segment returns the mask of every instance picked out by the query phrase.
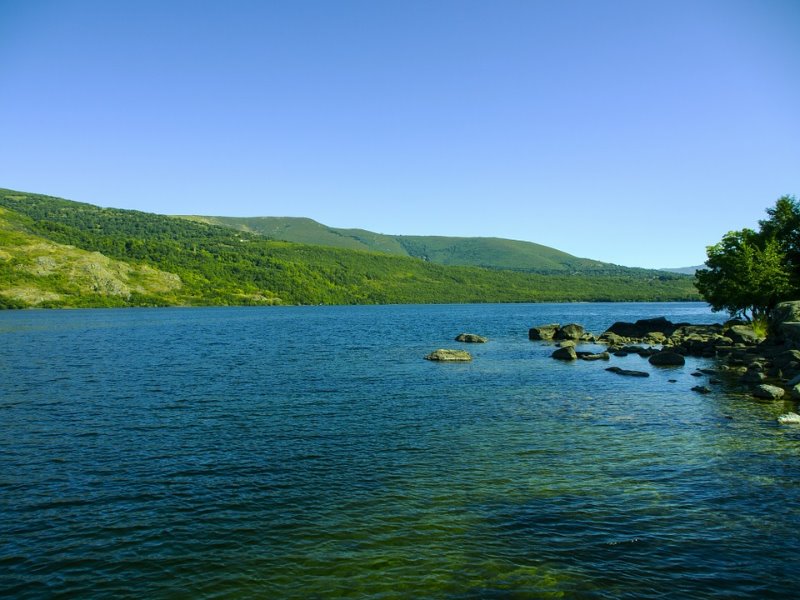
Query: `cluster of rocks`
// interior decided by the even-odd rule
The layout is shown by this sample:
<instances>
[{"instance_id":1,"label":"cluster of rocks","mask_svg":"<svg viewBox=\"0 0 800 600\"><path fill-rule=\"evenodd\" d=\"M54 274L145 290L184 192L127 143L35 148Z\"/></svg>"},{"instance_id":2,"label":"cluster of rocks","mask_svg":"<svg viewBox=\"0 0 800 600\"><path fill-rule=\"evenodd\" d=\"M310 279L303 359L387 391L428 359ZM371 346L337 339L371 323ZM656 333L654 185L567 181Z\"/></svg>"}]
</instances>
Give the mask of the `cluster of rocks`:
<instances>
[{"instance_id":1,"label":"cluster of rocks","mask_svg":"<svg viewBox=\"0 0 800 600\"><path fill-rule=\"evenodd\" d=\"M782 303L776 308L769 326L769 334L764 338L758 336L750 325L739 321L730 321L724 324L696 325L685 323L674 323L662 317L631 322L616 322L598 337L588 333L583 326L573 323L567 325L549 324L529 329L529 340L561 341L560 347L553 352L552 357L561 360L596 360L636 353L657 366L684 366L686 356L720 359L719 371L738 378L739 382L751 388L754 396L767 399L778 399L784 397L788 391L792 398L800 400L800 301ZM580 352L574 347L579 342L591 342L605 345L608 349L603 353ZM628 376L647 376L646 372L610 367L609 371ZM703 393L711 391L707 386L695 386L694 390ZM712 378L712 383L720 381Z\"/></svg>"}]
</instances>

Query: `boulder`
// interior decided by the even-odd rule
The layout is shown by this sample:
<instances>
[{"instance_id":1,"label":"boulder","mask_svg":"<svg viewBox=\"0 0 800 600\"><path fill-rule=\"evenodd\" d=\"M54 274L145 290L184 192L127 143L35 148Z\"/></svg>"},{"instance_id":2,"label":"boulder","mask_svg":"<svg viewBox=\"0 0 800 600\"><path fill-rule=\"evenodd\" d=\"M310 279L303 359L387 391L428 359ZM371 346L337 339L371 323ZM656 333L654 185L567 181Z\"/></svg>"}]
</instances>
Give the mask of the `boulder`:
<instances>
[{"instance_id":1,"label":"boulder","mask_svg":"<svg viewBox=\"0 0 800 600\"><path fill-rule=\"evenodd\" d=\"M753 395L758 398L772 400L776 400L782 398L786 392L782 388L767 384L762 384L753 389Z\"/></svg>"},{"instance_id":2,"label":"boulder","mask_svg":"<svg viewBox=\"0 0 800 600\"><path fill-rule=\"evenodd\" d=\"M774 325L786 322L800 322L800 301L786 301L778 304L772 312L769 324Z\"/></svg>"},{"instance_id":3,"label":"boulder","mask_svg":"<svg viewBox=\"0 0 800 600\"><path fill-rule=\"evenodd\" d=\"M627 339L619 335L610 331L606 331L597 338L598 342L607 344L614 347L620 347L624 345Z\"/></svg>"},{"instance_id":4,"label":"boulder","mask_svg":"<svg viewBox=\"0 0 800 600\"><path fill-rule=\"evenodd\" d=\"M438 349L424 357L427 360L449 362L463 362L472 360L472 356L467 352L463 350L442 349Z\"/></svg>"},{"instance_id":5,"label":"boulder","mask_svg":"<svg viewBox=\"0 0 800 600\"><path fill-rule=\"evenodd\" d=\"M735 343L741 343L749 345L756 344L761 339L755 333L751 325L733 325L726 331L726 337L730 338Z\"/></svg>"},{"instance_id":6,"label":"boulder","mask_svg":"<svg viewBox=\"0 0 800 600\"><path fill-rule=\"evenodd\" d=\"M559 328L554 334L553 339L566 340L580 340L585 334L585 330L583 326L575 323L571 323Z\"/></svg>"},{"instance_id":7,"label":"boulder","mask_svg":"<svg viewBox=\"0 0 800 600\"><path fill-rule=\"evenodd\" d=\"M577 354L573 346L568 346L559 348L552 353L552 358L559 360L569 361L573 361L577 359Z\"/></svg>"},{"instance_id":8,"label":"boulder","mask_svg":"<svg viewBox=\"0 0 800 600\"><path fill-rule=\"evenodd\" d=\"M578 357L583 360L589 361L602 360L610 360L610 356L608 352L595 353L585 352L577 352Z\"/></svg>"},{"instance_id":9,"label":"boulder","mask_svg":"<svg viewBox=\"0 0 800 600\"><path fill-rule=\"evenodd\" d=\"M488 338L475 334L469 333L461 333L454 339L457 341L467 343L486 343L488 340Z\"/></svg>"},{"instance_id":10,"label":"boulder","mask_svg":"<svg viewBox=\"0 0 800 600\"><path fill-rule=\"evenodd\" d=\"M644 319L639 320L634 323L624 322L616 322L608 329L606 333L612 333L622 337L640 339L656 332L662 333L665 336L671 336L676 329L677 325L669 321L664 317L656 317L658 318Z\"/></svg>"},{"instance_id":11,"label":"boulder","mask_svg":"<svg viewBox=\"0 0 800 600\"><path fill-rule=\"evenodd\" d=\"M792 366L792 363L800 363L800 350L786 350L773 357L773 365L780 369L784 369Z\"/></svg>"},{"instance_id":12,"label":"boulder","mask_svg":"<svg viewBox=\"0 0 800 600\"><path fill-rule=\"evenodd\" d=\"M623 369L615 366L607 368L606 371L612 372L621 375L625 376L638 377L650 377L649 373L641 371Z\"/></svg>"},{"instance_id":13,"label":"boulder","mask_svg":"<svg viewBox=\"0 0 800 600\"><path fill-rule=\"evenodd\" d=\"M779 324L778 329L778 335L780 339L796 346L800 345L800 322L784 322Z\"/></svg>"},{"instance_id":14,"label":"boulder","mask_svg":"<svg viewBox=\"0 0 800 600\"><path fill-rule=\"evenodd\" d=\"M791 395L792 399L796 400L800 400L800 385L793 385L791 389Z\"/></svg>"},{"instance_id":15,"label":"boulder","mask_svg":"<svg viewBox=\"0 0 800 600\"><path fill-rule=\"evenodd\" d=\"M552 340L556 331L560 328L560 324L547 324L529 329L529 340Z\"/></svg>"},{"instance_id":16,"label":"boulder","mask_svg":"<svg viewBox=\"0 0 800 600\"><path fill-rule=\"evenodd\" d=\"M681 354L670 351L661 351L649 357L648 361L655 366L681 366L685 365L685 359Z\"/></svg>"},{"instance_id":17,"label":"boulder","mask_svg":"<svg viewBox=\"0 0 800 600\"><path fill-rule=\"evenodd\" d=\"M795 412L790 412L779 416L777 421L781 424L800 424L800 414L794 413Z\"/></svg>"},{"instance_id":18,"label":"boulder","mask_svg":"<svg viewBox=\"0 0 800 600\"><path fill-rule=\"evenodd\" d=\"M739 381L742 383L752 384L755 383L760 383L766 379L766 375L760 371L748 369L740 378Z\"/></svg>"},{"instance_id":19,"label":"boulder","mask_svg":"<svg viewBox=\"0 0 800 600\"><path fill-rule=\"evenodd\" d=\"M778 341L785 341L794 344L800 344L800 301L791 301L779 303L772 312L769 323L769 334Z\"/></svg>"},{"instance_id":20,"label":"boulder","mask_svg":"<svg viewBox=\"0 0 800 600\"><path fill-rule=\"evenodd\" d=\"M712 390L708 387L703 385L699 385L691 388L692 391L703 394L707 394L711 393Z\"/></svg>"}]
</instances>

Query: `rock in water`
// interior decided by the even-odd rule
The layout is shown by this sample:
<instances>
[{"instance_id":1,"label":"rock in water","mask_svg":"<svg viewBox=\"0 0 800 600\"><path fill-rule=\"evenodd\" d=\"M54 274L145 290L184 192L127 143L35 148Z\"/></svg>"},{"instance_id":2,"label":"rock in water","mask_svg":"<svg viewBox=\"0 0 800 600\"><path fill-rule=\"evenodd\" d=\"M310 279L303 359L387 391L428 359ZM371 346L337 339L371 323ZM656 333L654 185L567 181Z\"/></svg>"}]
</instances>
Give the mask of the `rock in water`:
<instances>
[{"instance_id":1,"label":"rock in water","mask_svg":"<svg viewBox=\"0 0 800 600\"><path fill-rule=\"evenodd\" d=\"M552 358L560 360L568 361L572 361L577 359L577 354L573 346L567 346L559 348L552 353Z\"/></svg>"},{"instance_id":2,"label":"rock in water","mask_svg":"<svg viewBox=\"0 0 800 600\"><path fill-rule=\"evenodd\" d=\"M800 424L800 414L789 412L778 417L778 422L781 424Z\"/></svg>"},{"instance_id":3,"label":"rock in water","mask_svg":"<svg viewBox=\"0 0 800 600\"><path fill-rule=\"evenodd\" d=\"M649 373L641 371L629 370L623 369L616 367L610 367L605 370L621 375L625 376L638 377L649 377L650 375Z\"/></svg>"},{"instance_id":4,"label":"rock in water","mask_svg":"<svg viewBox=\"0 0 800 600\"><path fill-rule=\"evenodd\" d=\"M449 362L464 362L472 360L472 356L467 352L462 350L442 349L438 349L423 358L427 360Z\"/></svg>"},{"instance_id":5,"label":"rock in water","mask_svg":"<svg viewBox=\"0 0 800 600\"><path fill-rule=\"evenodd\" d=\"M455 339L455 341L463 342L468 343L486 343L488 340L488 338L475 334L469 333L460 333Z\"/></svg>"},{"instance_id":6,"label":"rock in water","mask_svg":"<svg viewBox=\"0 0 800 600\"><path fill-rule=\"evenodd\" d=\"M656 366L681 366L685 365L685 358L679 353L668 351L663 351L652 355L648 359L650 363Z\"/></svg>"},{"instance_id":7,"label":"rock in water","mask_svg":"<svg viewBox=\"0 0 800 600\"><path fill-rule=\"evenodd\" d=\"M711 393L712 390L708 387L703 385L699 385L691 388L691 390L702 394L707 394Z\"/></svg>"},{"instance_id":8,"label":"rock in water","mask_svg":"<svg viewBox=\"0 0 800 600\"><path fill-rule=\"evenodd\" d=\"M585 333L584 327L578 324L572 323L559 328L554 334L553 339L562 340L580 340Z\"/></svg>"},{"instance_id":9,"label":"rock in water","mask_svg":"<svg viewBox=\"0 0 800 600\"><path fill-rule=\"evenodd\" d=\"M782 388L767 384L760 384L753 391L753 395L758 398L772 400L776 400L782 398L786 392Z\"/></svg>"},{"instance_id":10,"label":"rock in water","mask_svg":"<svg viewBox=\"0 0 800 600\"><path fill-rule=\"evenodd\" d=\"M560 324L547 324L529 329L529 340L552 340L556 332L560 328Z\"/></svg>"}]
</instances>

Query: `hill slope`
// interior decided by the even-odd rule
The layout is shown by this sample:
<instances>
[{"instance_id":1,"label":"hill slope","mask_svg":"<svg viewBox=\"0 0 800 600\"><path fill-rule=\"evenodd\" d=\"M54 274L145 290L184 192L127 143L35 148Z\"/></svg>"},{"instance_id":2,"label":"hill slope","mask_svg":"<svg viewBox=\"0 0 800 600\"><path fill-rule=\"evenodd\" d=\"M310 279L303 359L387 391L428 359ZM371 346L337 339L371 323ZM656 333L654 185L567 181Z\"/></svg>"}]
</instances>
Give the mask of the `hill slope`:
<instances>
[{"instance_id":1,"label":"hill slope","mask_svg":"<svg viewBox=\"0 0 800 600\"><path fill-rule=\"evenodd\" d=\"M4 208L0 226L0 306L70 306L147 305L419 303L656 300L699 299L690 278L665 273L654 277L615 275L542 275L468 267L449 267L407 257L270 240L261 236L198 222L137 211L110 209L41 195L0 189L0 207ZM101 285L90 275L101 267L117 281ZM54 264L40 259L44 253L59 266L57 277L36 265ZM83 261L97 266L77 267ZM39 245L39 254L30 249Z\"/></svg>"},{"instance_id":2,"label":"hill slope","mask_svg":"<svg viewBox=\"0 0 800 600\"><path fill-rule=\"evenodd\" d=\"M146 265L134 265L109 258L97 252L91 252L66 245L51 242L45 238L27 233L26 228L30 221L16 213L0 207L0 308L35 306L41 307L124 306L134 299L141 303L148 299L161 298L179 302L182 283L178 276Z\"/></svg>"},{"instance_id":3,"label":"hill slope","mask_svg":"<svg viewBox=\"0 0 800 600\"><path fill-rule=\"evenodd\" d=\"M555 273L632 274L648 270L629 268L574 256L550 247L534 243L500 238L427 236L387 235L359 229L345 229L330 227L307 218L285 217L247 217L183 216L193 221L219 225L280 240L334 247L381 252L403 256L408 256L446 265L477 266L540 273Z\"/></svg>"}]
</instances>

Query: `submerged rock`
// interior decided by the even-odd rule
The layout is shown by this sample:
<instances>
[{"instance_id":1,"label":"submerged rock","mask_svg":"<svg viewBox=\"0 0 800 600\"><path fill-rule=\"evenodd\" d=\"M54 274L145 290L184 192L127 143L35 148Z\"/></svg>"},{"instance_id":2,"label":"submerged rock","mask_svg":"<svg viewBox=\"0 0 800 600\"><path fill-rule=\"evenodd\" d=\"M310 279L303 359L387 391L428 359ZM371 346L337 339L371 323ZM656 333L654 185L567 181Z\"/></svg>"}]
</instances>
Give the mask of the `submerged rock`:
<instances>
[{"instance_id":1,"label":"submerged rock","mask_svg":"<svg viewBox=\"0 0 800 600\"><path fill-rule=\"evenodd\" d=\"M610 356L608 352L595 353L587 352L577 352L578 358L588 361L603 360L610 360Z\"/></svg>"},{"instance_id":2,"label":"submerged rock","mask_svg":"<svg viewBox=\"0 0 800 600\"><path fill-rule=\"evenodd\" d=\"M681 366L685 365L685 359L681 354L670 351L663 351L654 354L648 358L650 363L656 366Z\"/></svg>"},{"instance_id":3,"label":"submerged rock","mask_svg":"<svg viewBox=\"0 0 800 600\"><path fill-rule=\"evenodd\" d=\"M699 385L691 388L691 390L702 394L707 394L711 393L712 390L708 387L703 385Z\"/></svg>"},{"instance_id":4,"label":"submerged rock","mask_svg":"<svg viewBox=\"0 0 800 600\"><path fill-rule=\"evenodd\" d=\"M625 376L638 377L648 377L651 375L649 373L641 371L623 369L615 366L607 368L606 371L612 372L621 375Z\"/></svg>"},{"instance_id":5,"label":"submerged rock","mask_svg":"<svg viewBox=\"0 0 800 600\"><path fill-rule=\"evenodd\" d=\"M488 338L475 334L469 333L461 333L454 339L457 341L467 343L486 343L488 340Z\"/></svg>"},{"instance_id":6,"label":"submerged rock","mask_svg":"<svg viewBox=\"0 0 800 600\"><path fill-rule=\"evenodd\" d=\"M467 352L462 350L442 349L438 349L424 357L427 360L449 362L464 362L472 360L472 356Z\"/></svg>"}]
</instances>

